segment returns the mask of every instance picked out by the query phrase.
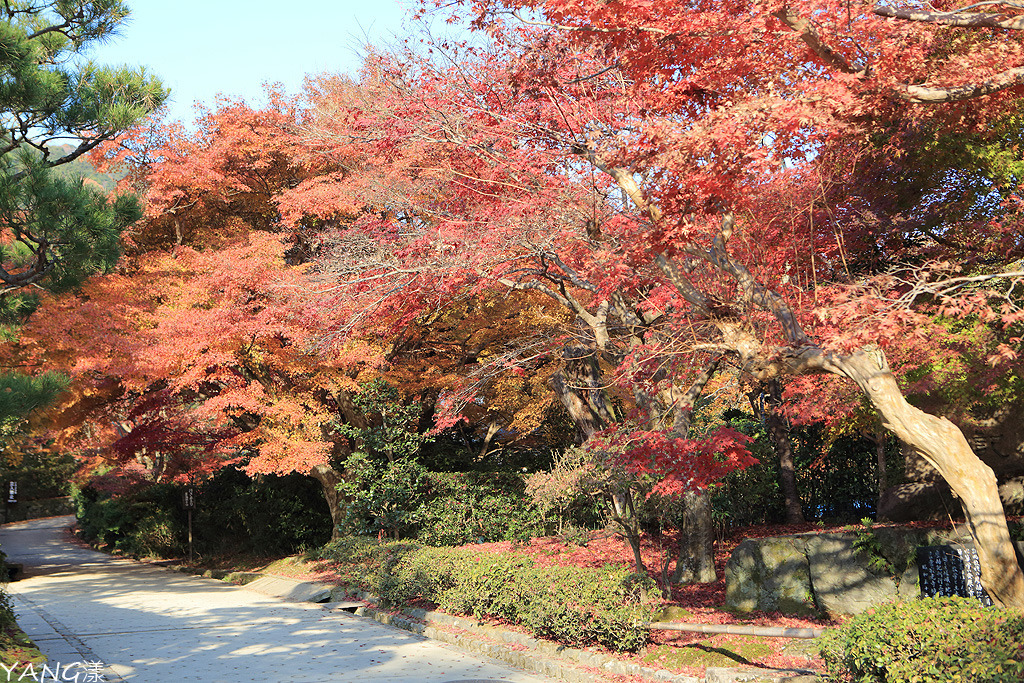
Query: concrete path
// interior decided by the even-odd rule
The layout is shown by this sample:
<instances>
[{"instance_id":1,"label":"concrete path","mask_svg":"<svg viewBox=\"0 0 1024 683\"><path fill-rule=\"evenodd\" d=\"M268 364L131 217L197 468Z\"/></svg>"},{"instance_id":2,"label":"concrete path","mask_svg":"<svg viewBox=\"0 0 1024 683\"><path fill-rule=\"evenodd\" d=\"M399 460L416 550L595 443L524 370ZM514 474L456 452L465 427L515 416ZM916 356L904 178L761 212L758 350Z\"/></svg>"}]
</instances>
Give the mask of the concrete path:
<instances>
[{"instance_id":1,"label":"concrete path","mask_svg":"<svg viewBox=\"0 0 1024 683\"><path fill-rule=\"evenodd\" d=\"M57 517L0 526L0 545L11 561L26 565L21 579L9 584L21 626L49 658L50 668L84 662L71 672L81 672L83 682L90 671L101 669L107 680L158 683L173 681L200 681L210 683L357 681L414 681L426 683L540 683L551 680L478 659L451 647L344 612L328 611L316 604L288 602L220 582L112 557L72 545L64 534L74 518Z\"/></svg>"}]
</instances>

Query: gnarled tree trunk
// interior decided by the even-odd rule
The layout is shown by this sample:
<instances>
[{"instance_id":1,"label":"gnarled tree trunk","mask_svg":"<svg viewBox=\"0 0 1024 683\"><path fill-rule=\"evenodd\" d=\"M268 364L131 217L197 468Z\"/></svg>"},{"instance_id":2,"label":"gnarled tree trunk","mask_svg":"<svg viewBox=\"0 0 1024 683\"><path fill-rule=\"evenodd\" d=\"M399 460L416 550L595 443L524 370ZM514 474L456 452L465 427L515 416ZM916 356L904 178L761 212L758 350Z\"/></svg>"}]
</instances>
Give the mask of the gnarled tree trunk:
<instances>
[{"instance_id":1,"label":"gnarled tree trunk","mask_svg":"<svg viewBox=\"0 0 1024 683\"><path fill-rule=\"evenodd\" d=\"M329 507L332 520L332 531L331 540L337 540L340 536L340 528L345 516L341 506L342 496L336 487L342 480L342 475L335 470L325 465L317 465L308 473L321 484L322 490Z\"/></svg>"},{"instance_id":2,"label":"gnarled tree trunk","mask_svg":"<svg viewBox=\"0 0 1024 683\"><path fill-rule=\"evenodd\" d=\"M1024 580L1009 533L994 473L972 450L960 429L948 420L925 413L907 402L891 372L884 354L879 350L862 350L847 356L835 357L835 373L845 375L859 386L880 414L883 425L935 467L961 501L979 557L982 582L994 603L1024 611Z\"/></svg>"}]
</instances>

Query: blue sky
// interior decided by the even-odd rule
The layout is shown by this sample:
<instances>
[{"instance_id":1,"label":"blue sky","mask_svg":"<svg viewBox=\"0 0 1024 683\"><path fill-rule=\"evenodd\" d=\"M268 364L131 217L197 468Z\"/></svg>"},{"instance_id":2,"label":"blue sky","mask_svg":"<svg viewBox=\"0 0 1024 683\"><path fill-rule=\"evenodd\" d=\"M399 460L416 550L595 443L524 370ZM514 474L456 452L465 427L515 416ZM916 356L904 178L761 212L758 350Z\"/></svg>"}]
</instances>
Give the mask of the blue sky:
<instances>
[{"instance_id":1,"label":"blue sky","mask_svg":"<svg viewBox=\"0 0 1024 683\"><path fill-rule=\"evenodd\" d=\"M194 101L212 104L217 93L243 98L252 105L262 102L263 82L282 82L288 92L298 92L306 75L332 71L354 73L359 63L359 49L367 42L392 44L402 32L404 19L411 12L409 0L295 0L291 2L259 0L125 0L132 12L129 22L113 40L90 51L89 57L100 63L145 66L172 89L170 118L192 121Z\"/></svg>"}]
</instances>

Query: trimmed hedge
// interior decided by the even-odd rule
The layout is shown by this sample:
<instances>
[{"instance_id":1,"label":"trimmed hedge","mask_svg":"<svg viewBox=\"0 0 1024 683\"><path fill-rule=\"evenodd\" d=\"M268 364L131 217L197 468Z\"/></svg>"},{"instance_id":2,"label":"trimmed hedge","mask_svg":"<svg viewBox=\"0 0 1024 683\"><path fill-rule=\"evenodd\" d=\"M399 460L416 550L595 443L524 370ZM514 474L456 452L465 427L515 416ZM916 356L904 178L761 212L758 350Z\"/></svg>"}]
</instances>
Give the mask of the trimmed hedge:
<instances>
[{"instance_id":1,"label":"trimmed hedge","mask_svg":"<svg viewBox=\"0 0 1024 683\"><path fill-rule=\"evenodd\" d=\"M653 580L617 567L594 569L570 567L539 567L529 558L508 554L484 553L465 548L419 547L411 543L386 543L375 546L361 540L340 539L316 553L320 558L360 567L364 586L376 593L386 605L396 606L421 598L450 613L497 619L526 627L534 636L546 637L573 647L600 645L619 651L636 651L647 642L649 632L647 626L655 611Z\"/></svg>"},{"instance_id":2,"label":"trimmed hedge","mask_svg":"<svg viewBox=\"0 0 1024 683\"><path fill-rule=\"evenodd\" d=\"M1024 680L1024 615L1004 609L982 607L976 598L933 598L886 604L855 617L841 627L825 634L820 642L820 651L832 680L862 683L915 683L919 682L958 683L1018 683Z\"/></svg>"}]
</instances>

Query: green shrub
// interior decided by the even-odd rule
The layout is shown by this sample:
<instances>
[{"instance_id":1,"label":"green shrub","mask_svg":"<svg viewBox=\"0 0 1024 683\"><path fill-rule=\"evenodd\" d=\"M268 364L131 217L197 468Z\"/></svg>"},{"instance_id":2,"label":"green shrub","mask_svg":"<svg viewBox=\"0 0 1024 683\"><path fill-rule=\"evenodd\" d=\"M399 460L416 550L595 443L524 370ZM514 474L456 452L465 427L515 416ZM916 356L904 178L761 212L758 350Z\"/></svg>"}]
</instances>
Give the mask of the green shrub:
<instances>
[{"instance_id":1,"label":"green shrub","mask_svg":"<svg viewBox=\"0 0 1024 683\"><path fill-rule=\"evenodd\" d=\"M648 641L647 625L654 612L655 581L618 568L536 567L531 559L513 554L491 554L464 548L423 547L411 542L383 541L361 537L346 537L334 541L308 557L338 562L337 571L359 580L361 586L377 594L385 605L398 606L416 599L425 600L450 613L472 615L478 618L494 618L523 626L537 636L548 637L565 644L579 647L598 644L617 650L636 651Z\"/></svg>"},{"instance_id":2,"label":"green shrub","mask_svg":"<svg viewBox=\"0 0 1024 683\"><path fill-rule=\"evenodd\" d=\"M0 633L14 626L16 622L16 617L14 610L13 602L6 588L9 572L6 560L6 554L0 551Z\"/></svg>"},{"instance_id":3,"label":"green shrub","mask_svg":"<svg viewBox=\"0 0 1024 683\"><path fill-rule=\"evenodd\" d=\"M548 637L570 646L581 647L597 644L621 651L635 651L647 642L648 632L646 625L653 613L653 603L649 596L655 586L651 579L634 575L621 568L592 569L571 567L536 567L529 558L508 554L479 553L460 548L423 548L406 554L390 568L383 568L383 575L377 583L378 594L387 604L401 604L413 598L425 599L452 613L496 618L526 627L536 636Z\"/></svg>"},{"instance_id":4,"label":"green shrub","mask_svg":"<svg viewBox=\"0 0 1024 683\"><path fill-rule=\"evenodd\" d=\"M0 469L0 485L6 486L6 482L17 481L17 497L20 502L66 496L70 494L70 480L77 466L75 459L68 455L42 451L36 452L26 452L16 467L6 466Z\"/></svg>"},{"instance_id":5,"label":"green shrub","mask_svg":"<svg viewBox=\"0 0 1024 683\"><path fill-rule=\"evenodd\" d=\"M523 478L517 474L505 472L481 473L431 473L427 475L429 498L419 507L417 539L428 546L456 546L474 542L488 542L508 540L526 540L543 532L543 520L540 512L526 494Z\"/></svg>"},{"instance_id":6,"label":"green shrub","mask_svg":"<svg viewBox=\"0 0 1024 683\"><path fill-rule=\"evenodd\" d=\"M265 556L283 555L322 544L330 537L331 523L328 507L318 484L310 478L298 474L250 478L236 468L224 468L198 487L193 522L194 549L200 556L239 552ZM99 546L134 556L181 556L188 552L187 515L183 507L183 487L176 484L152 484L117 495L87 487L74 492L79 529L84 539Z\"/></svg>"},{"instance_id":7,"label":"green shrub","mask_svg":"<svg viewBox=\"0 0 1024 683\"><path fill-rule=\"evenodd\" d=\"M975 598L927 598L908 602L886 604L854 618L839 628L827 633L820 642L822 657L833 680L844 681L891 683L939 682L962 683L1010 683L1024 680L1024 616L1008 610L982 607Z\"/></svg>"},{"instance_id":8,"label":"green shrub","mask_svg":"<svg viewBox=\"0 0 1024 683\"><path fill-rule=\"evenodd\" d=\"M320 546L329 540L332 526L329 509L319 484L310 477L295 473L284 475L263 475L252 478L234 467L220 470L198 487L193 525L196 551L203 555L239 552L262 556L278 556Z\"/></svg>"},{"instance_id":9,"label":"green shrub","mask_svg":"<svg viewBox=\"0 0 1024 683\"><path fill-rule=\"evenodd\" d=\"M396 538L407 536L414 531L419 517L419 508L426 494L426 470L418 463L409 459L396 460L391 462L373 458L365 453L355 451L344 463L345 479L337 486L345 500L344 507L345 516L341 525L344 532L354 534L381 534Z\"/></svg>"},{"instance_id":10,"label":"green shrub","mask_svg":"<svg viewBox=\"0 0 1024 683\"><path fill-rule=\"evenodd\" d=\"M307 560L325 560L336 563L335 572L346 577L351 584L368 589L380 594L383 584L385 591L398 589L390 583L392 574L390 570L402 557L421 548L418 543L407 541L379 540L375 537L359 536L343 536L314 551L307 552L305 556Z\"/></svg>"},{"instance_id":11,"label":"green shrub","mask_svg":"<svg viewBox=\"0 0 1024 683\"><path fill-rule=\"evenodd\" d=\"M179 554L183 547L185 531L184 515L180 508L180 492L177 486L167 484L155 484L146 488L119 496L89 488L80 489L74 492L78 525L83 538L88 542L132 556L169 556Z\"/></svg>"}]
</instances>

